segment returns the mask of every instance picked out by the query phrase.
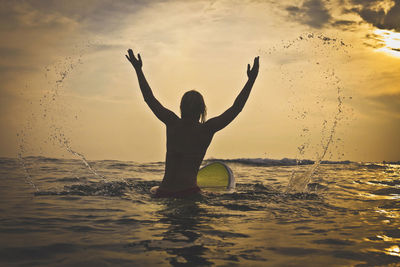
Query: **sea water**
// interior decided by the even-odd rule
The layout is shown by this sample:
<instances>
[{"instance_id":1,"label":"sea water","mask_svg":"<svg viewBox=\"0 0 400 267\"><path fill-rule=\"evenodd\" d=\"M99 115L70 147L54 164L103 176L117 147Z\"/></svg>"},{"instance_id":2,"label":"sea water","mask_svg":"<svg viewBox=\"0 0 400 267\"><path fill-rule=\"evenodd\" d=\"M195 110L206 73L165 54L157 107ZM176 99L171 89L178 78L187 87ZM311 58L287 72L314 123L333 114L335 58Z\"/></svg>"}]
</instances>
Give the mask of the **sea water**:
<instances>
[{"instance_id":1,"label":"sea water","mask_svg":"<svg viewBox=\"0 0 400 267\"><path fill-rule=\"evenodd\" d=\"M24 157L26 171L22 168L18 159L0 158L0 266L153 266L157 265L186 266L218 265L217 266L328 266L352 265L361 266L400 264L400 164L341 162L321 162L305 192L285 192L293 171L307 173L313 161L305 161L296 166L296 160L243 159L225 160L234 173L238 185L234 193L204 193L200 196L187 199L157 199L150 196L150 188L159 184L163 176L164 162L141 163L111 160L93 161L88 162L100 177L96 176L81 160L38 157ZM36 187L27 182L26 170Z\"/></svg>"}]
</instances>

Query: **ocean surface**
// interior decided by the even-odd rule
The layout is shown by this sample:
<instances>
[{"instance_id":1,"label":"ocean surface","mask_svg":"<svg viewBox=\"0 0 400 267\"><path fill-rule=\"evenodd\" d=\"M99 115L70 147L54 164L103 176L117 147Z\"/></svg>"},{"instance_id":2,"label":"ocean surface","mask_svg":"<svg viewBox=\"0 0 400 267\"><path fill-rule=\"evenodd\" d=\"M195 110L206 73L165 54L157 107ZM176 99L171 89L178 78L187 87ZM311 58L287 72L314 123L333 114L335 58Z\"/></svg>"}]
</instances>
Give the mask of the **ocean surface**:
<instances>
[{"instance_id":1,"label":"ocean surface","mask_svg":"<svg viewBox=\"0 0 400 267\"><path fill-rule=\"evenodd\" d=\"M289 180L296 175L306 175L313 165L306 161L296 163L292 160L245 159L225 160L234 173L237 183L236 192L227 193L208 193L188 199L154 199L149 194L150 188L160 183L163 175L164 162L141 163L109 160L90 161L91 170L79 160L57 159L38 157L27 157L22 159L0 158L0 266L209 266L343 266L400 265L400 164L388 164L344 162L322 162L307 183L305 192L298 192L288 188Z\"/></svg>"}]
</instances>

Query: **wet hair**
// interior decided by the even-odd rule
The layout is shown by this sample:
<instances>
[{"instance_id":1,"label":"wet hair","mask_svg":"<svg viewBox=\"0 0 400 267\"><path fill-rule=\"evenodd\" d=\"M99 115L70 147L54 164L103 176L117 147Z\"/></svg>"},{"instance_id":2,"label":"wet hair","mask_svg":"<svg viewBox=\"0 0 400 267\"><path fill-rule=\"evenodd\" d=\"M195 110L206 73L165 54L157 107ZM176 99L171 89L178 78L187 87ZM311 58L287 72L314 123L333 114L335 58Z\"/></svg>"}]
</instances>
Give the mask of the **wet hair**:
<instances>
[{"instance_id":1,"label":"wet hair","mask_svg":"<svg viewBox=\"0 0 400 267\"><path fill-rule=\"evenodd\" d=\"M180 106L181 114L181 118L196 121L196 122L200 120L201 123L204 123L206 119L206 108L204 100L202 95L198 92L194 90L190 90L185 93L182 97Z\"/></svg>"}]
</instances>

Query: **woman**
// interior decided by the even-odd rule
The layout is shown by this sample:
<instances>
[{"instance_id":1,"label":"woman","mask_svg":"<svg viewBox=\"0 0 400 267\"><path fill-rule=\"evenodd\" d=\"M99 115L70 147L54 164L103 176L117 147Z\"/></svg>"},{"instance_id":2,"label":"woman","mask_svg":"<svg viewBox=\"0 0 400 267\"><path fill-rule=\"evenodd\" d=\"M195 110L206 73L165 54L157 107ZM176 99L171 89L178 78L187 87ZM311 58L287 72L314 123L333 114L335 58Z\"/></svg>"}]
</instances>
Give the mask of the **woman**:
<instances>
[{"instance_id":1,"label":"woman","mask_svg":"<svg viewBox=\"0 0 400 267\"><path fill-rule=\"evenodd\" d=\"M255 57L252 69L248 63L247 70L248 80L240 93L237 97L232 106L221 115L205 121L206 113L206 107L202 95L194 90L186 92L183 96L180 104L181 114L181 119L173 112L164 107L154 96L150 87L146 80L142 70L142 60L139 53L135 58L132 50L129 49L126 58L130 61L136 72L140 88L145 101L156 116L159 119L166 125L167 131L167 148L164 178L160 186L152 190L156 197L185 197L200 192L200 188L197 185L197 174L207 149L215 133L228 125L242 110L248 98L258 73L259 67L259 57Z\"/></svg>"}]
</instances>

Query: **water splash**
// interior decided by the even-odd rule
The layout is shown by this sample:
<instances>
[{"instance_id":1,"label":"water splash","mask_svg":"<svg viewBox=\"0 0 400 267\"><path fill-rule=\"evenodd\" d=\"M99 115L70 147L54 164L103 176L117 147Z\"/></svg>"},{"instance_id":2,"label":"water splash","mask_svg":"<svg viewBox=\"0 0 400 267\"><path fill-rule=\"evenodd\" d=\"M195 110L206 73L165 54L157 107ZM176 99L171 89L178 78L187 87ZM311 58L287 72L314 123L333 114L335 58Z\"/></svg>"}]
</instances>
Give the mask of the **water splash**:
<instances>
[{"instance_id":1,"label":"water splash","mask_svg":"<svg viewBox=\"0 0 400 267\"><path fill-rule=\"evenodd\" d=\"M39 190L38 186L34 183L31 175L27 168L25 161L23 158L21 153L18 153L18 158L19 162L23 169L25 174L24 178L26 183L30 185L34 188L36 192L39 192Z\"/></svg>"},{"instance_id":2,"label":"water splash","mask_svg":"<svg viewBox=\"0 0 400 267\"><path fill-rule=\"evenodd\" d=\"M70 145L69 140L66 139L65 138L63 143L68 152L78 157L84 164L95 176L100 177L103 181L104 182L109 182L109 180L104 176L98 173L88 161L84 155L72 149ZM128 184L128 183L124 178L120 177L120 180L125 183Z\"/></svg>"},{"instance_id":3,"label":"water splash","mask_svg":"<svg viewBox=\"0 0 400 267\"><path fill-rule=\"evenodd\" d=\"M26 163L23 157L24 152L25 154L26 146L26 137L25 135L26 129L29 129L31 124L32 120L29 120L24 130L22 130L16 134L19 139L18 153L17 154L18 161L23 170L25 174L24 178L26 183L30 185L38 192L39 190L38 186L33 182L33 179L26 165Z\"/></svg>"},{"instance_id":4,"label":"water splash","mask_svg":"<svg viewBox=\"0 0 400 267\"><path fill-rule=\"evenodd\" d=\"M72 155L80 159L90 172L104 181L108 181L106 177L98 173L92 165L91 165L83 154L72 148L71 142L67 135L63 125L68 125L68 116L72 116L73 119L77 119L78 115L74 112L69 111L70 106L63 102L61 97L63 96L65 82L75 68L83 63L82 59L88 49L97 44L97 42L89 42L82 46L76 46L72 56L67 56L50 65L44 67L44 78L48 86L38 101L39 112L32 112L28 118L24 128L20 130L17 134L19 138L19 146L18 157L21 165L26 175L26 182L33 186L38 191L38 187L33 183L33 178L26 166L24 155L30 150L34 150L33 145L28 142L26 138L33 137L34 127L42 127L48 129L47 135L47 139L33 142L35 145L42 142L46 145L50 143L63 149ZM38 124L38 118L43 126ZM42 148L40 145L39 152L42 152ZM33 105L32 100L29 104Z\"/></svg>"},{"instance_id":5,"label":"water splash","mask_svg":"<svg viewBox=\"0 0 400 267\"><path fill-rule=\"evenodd\" d=\"M78 157L84 164L95 176L100 177L103 181L107 181L107 178L104 176L100 174L91 166L86 158L83 154L76 151L72 149L70 145L70 141L63 136L63 139L60 139L60 140L68 152L69 152L73 155Z\"/></svg>"},{"instance_id":6,"label":"water splash","mask_svg":"<svg viewBox=\"0 0 400 267\"><path fill-rule=\"evenodd\" d=\"M314 164L304 172L300 172L300 168L294 169L285 192L304 192L308 190L307 185L312 182L312 178L322 161L329 153L332 158L331 147L333 143L340 142L341 138L336 138L337 126L343 115L343 95L341 81L335 69L339 63L335 64L335 60L340 57L344 57L340 64L349 58L348 49L352 47L339 38L317 33L304 33L293 39L260 51L272 60L277 60L281 77L281 85L289 90L288 102L290 111L288 117L294 119L294 123L298 124L300 129L299 139L300 143L297 147L296 162L299 166L305 156L314 158ZM330 88L335 88L336 96L332 95ZM308 155L314 150L315 156ZM333 105L335 97L337 104ZM334 112L334 117L328 116ZM319 119L323 121L318 124Z\"/></svg>"},{"instance_id":7,"label":"water splash","mask_svg":"<svg viewBox=\"0 0 400 267\"><path fill-rule=\"evenodd\" d=\"M335 115L333 125L332 125L328 139L323 146L322 153L318 155L316 160L312 166L304 173L299 173L293 172L286 189L286 193L295 191L300 192L304 192L308 190L307 185L311 182L313 174L315 173L326 154L330 145L333 141L338 123L341 118L340 116L342 112L343 99L341 95L341 89L338 85L337 90L338 95L337 99L338 101L337 112ZM326 124L324 121L324 127Z\"/></svg>"}]
</instances>

